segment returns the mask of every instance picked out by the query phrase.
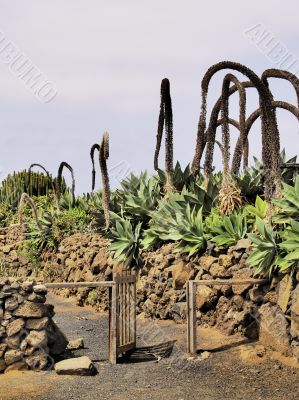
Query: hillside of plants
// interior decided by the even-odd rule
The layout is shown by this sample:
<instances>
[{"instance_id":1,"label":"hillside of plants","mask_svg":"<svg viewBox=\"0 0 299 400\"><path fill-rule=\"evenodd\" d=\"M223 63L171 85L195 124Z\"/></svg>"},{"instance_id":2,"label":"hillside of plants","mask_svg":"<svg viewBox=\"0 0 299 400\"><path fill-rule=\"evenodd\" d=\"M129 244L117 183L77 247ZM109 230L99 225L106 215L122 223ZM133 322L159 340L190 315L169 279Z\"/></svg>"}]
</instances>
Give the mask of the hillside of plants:
<instances>
[{"instance_id":1,"label":"hillside of plants","mask_svg":"<svg viewBox=\"0 0 299 400\"><path fill-rule=\"evenodd\" d=\"M121 181L119 189L111 190L109 186L109 136L104 132L101 143L93 145L90 150L91 164L91 192L80 196L75 196L75 174L71 166L65 162L61 163L54 178L42 164L33 164L25 171L12 173L2 182L0 192L0 225L4 227L20 222L28 223L28 237L27 250L37 263L41 253L46 250L55 250L63 238L77 232L96 231L108 239L113 257L123 262L128 267L138 267L142 262L141 252L157 248L164 243L175 242L174 251L190 256L203 253L211 242L224 249L243 238L249 238L253 246L248 262L256 274L296 273L298 269L299 252L297 246L299 242L299 179L297 173L296 157L288 159L280 146L276 114L276 108L286 109L298 118L298 105L274 100L271 92L270 78L287 80L294 88L299 99L299 80L289 72L274 69L266 70L260 78L248 68L237 63L223 62L210 67L202 81L202 103L197 135L195 156L189 166L183 167L173 160L173 120L169 80L164 78L161 83L161 98L157 132L157 141L154 157L155 175L151 176L144 172L137 176L132 174ZM208 87L213 75L223 69L231 69L242 73L249 80L242 82L230 72L224 77L220 99L214 104L208 124L206 115ZM261 122L262 159L254 158L253 165L248 165L251 138L249 134L254 122L259 117ZM258 109L246 118L246 92L255 88L261 100ZM229 117L229 99L236 91L239 97L239 121ZM223 170L216 173L213 166L214 145L221 149ZM230 124L238 128L239 136L235 150L230 147ZM159 155L164 133L165 139L165 164L159 167ZM62 175L67 170L72 176L72 188L67 188ZM215 134L219 125L222 130L222 140L218 141ZM103 184L95 173L99 165ZM101 186L100 191L93 191Z\"/></svg>"}]
</instances>

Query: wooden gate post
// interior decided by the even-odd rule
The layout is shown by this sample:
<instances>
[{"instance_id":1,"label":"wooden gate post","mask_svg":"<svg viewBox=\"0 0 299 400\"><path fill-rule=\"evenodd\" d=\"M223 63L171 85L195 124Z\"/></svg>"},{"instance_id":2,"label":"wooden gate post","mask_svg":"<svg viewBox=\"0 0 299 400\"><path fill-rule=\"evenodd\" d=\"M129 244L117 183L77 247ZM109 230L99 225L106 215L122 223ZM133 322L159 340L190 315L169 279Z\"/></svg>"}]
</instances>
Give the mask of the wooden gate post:
<instances>
[{"instance_id":1,"label":"wooden gate post","mask_svg":"<svg viewBox=\"0 0 299 400\"><path fill-rule=\"evenodd\" d=\"M117 364L117 347L118 345L117 340L119 336L118 331L118 327L117 318L119 310L119 301L118 286L119 285L115 284L109 288L109 360L111 364Z\"/></svg>"},{"instance_id":2,"label":"wooden gate post","mask_svg":"<svg viewBox=\"0 0 299 400\"><path fill-rule=\"evenodd\" d=\"M187 286L187 332L188 330L187 337L187 349L188 353L193 355L197 353L197 332L196 309L196 291L197 287L194 281L188 281Z\"/></svg>"}]
</instances>

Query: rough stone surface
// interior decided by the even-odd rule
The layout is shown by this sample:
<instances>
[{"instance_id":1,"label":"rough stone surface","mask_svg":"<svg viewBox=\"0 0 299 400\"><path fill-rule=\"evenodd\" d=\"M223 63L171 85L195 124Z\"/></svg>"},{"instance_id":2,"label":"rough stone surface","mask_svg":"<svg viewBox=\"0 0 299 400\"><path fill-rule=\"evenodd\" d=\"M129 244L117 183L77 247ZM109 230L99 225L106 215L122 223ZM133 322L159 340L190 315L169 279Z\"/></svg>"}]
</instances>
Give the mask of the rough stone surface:
<instances>
[{"instance_id":1,"label":"rough stone surface","mask_svg":"<svg viewBox=\"0 0 299 400\"><path fill-rule=\"evenodd\" d=\"M84 348L84 342L83 338L78 338L76 339L70 340L68 344L67 349L72 350L76 350Z\"/></svg>"},{"instance_id":2,"label":"rough stone surface","mask_svg":"<svg viewBox=\"0 0 299 400\"><path fill-rule=\"evenodd\" d=\"M38 347L45 348L47 345L48 341L47 334L45 330L37 331L32 330L28 335L25 340L31 347L36 348L40 348Z\"/></svg>"},{"instance_id":3,"label":"rough stone surface","mask_svg":"<svg viewBox=\"0 0 299 400\"><path fill-rule=\"evenodd\" d=\"M10 365L19 361L24 357L24 353L18 350L8 350L5 354L4 358L6 365Z\"/></svg>"},{"instance_id":4,"label":"rough stone surface","mask_svg":"<svg viewBox=\"0 0 299 400\"><path fill-rule=\"evenodd\" d=\"M288 324L284 314L279 306L273 306L268 303L261 306L259 310L260 318L259 340L265 347L269 347L286 355L290 355L291 352L290 347L290 339L288 333Z\"/></svg>"},{"instance_id":5,"label":"rough stone surface","mask_svg":"<svg viewBox=\"0 0 299 400\"><path fill-rule=\"evenodd\" d=\"M35 286L33 282L24 282L11 278L5 278L0 283L0 372L6 372L25 369L40 370L51 368L51 356L60 354L65 350L68 342L65 337L56 326L52 320L51 316L54 315L53 307L48 304L44 304L46 291L44 286L40 285ZM28 300L31 295L35 296L35 303Z\"/></svg>"},{"instance_id":6,"label":"rough stone surface","mask_svg":"<svg viewBox=\"0 0 299 400\"><path fill-rule=\"evenodd\" d=\"M42 317L44 318L36 319L28 319L26 322L26 329L33 330L42 330L46 328L48 326L49 322L49 318L47 317Z\"/></svg>"},{"instance_id":7,"label":"rough stone surface","mask_svg":"<svg viewBox=\"0 0 299 400\"><path fill-rule=\"evenodd\" d=\"M35 303L28 301L26 301L18 307L14 312L13 310L13 316L19 317L30 318L41 318L45 316L52 315L51 310L51 308L44 304L39 303Z\"/></svg>"},{"instance_id":8,"label":"rough stone surface","mask_svg":"<svg viewBox=\"0 0 299 400\"><path fill-rule=\"evenodd\" d=\"M181 262L177 264L172 266L173 288L174 287L175 289L179 289L183 288L189 278L190 272L190 267L186 266L186 265L182 260Z\"/></svg>"},{"instance_id":9,"label":"rough stone surface","mask_svg":"<svg viewBox=\"0 0 299 400\"><path fill-rule=\"evenodd\" d=\"M8 337L12 336L20 332L23 328L25 324L25 322L23 319L19 318L20 319L17 319L8 324L6 328L6 332Z\"/></svg>"},{"instance_id":10,"label":"rough stone surface","mask_svg":"<svg viewBox=\"0 0 299 400\"><path fill-rule=\"evenodd\" d=\"M291 324L290 333L293 338L299 339L299 282L298 284L295 290L294 290L292 303L291 310Z\"/></svg>"},{"instance_id":11,"label":"rough stone surface","mask_svg":"<svg viewBox=\"0 0 299 400\"><path fill-rule=\"evenodd\" d=\"M61 361L57 363L56 363L54 368L57 374L62 375L62 374L69 375L94 375L96 372L95 366L89 358L85 356L82 356L84 357L73 358Z\"/></svg>"}]
</instances>

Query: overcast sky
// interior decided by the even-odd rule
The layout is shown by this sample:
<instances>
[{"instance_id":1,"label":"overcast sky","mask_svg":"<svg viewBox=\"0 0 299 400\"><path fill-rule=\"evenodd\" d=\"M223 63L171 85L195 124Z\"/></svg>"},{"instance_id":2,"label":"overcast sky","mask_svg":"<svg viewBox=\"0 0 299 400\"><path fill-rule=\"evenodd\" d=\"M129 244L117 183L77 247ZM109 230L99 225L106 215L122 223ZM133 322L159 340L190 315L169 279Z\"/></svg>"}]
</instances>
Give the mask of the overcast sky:
<instances>
[{"instance_id":1,"label":"overcast sky","mask_svg":"<svg viewBox=\"0 0 299 400\"><path fill-rule=\"evenodd\" d=\"M24 169L34 162L39 162L55 174L61 161L67 161L74 167L78 193L90 190L91 180L90 146L99 140L103 131L109 131L111 143L109 165L112 170L112 185L116 185L119 169L136 171L152 169L159 104L160 80L165 77L170 79L174 118L174 157L185 165L193 159L200 104L200 84L204 73L210 65L222 60L238 61L245 64L260 75L264 69L278 66L275 58L266 54L270 48L259 47L245 32L260 24L273 34L272 44L279 43L294 60L298 52L298 1L255 0L245 3L235 0L218 1L212 0L96 0L0 0L0 29L4 43L10 41L42 72L57 90L57 95L48 103L42 102L33 92L12 70L9 63L0 59L0 122L1 138L0 159L1 179L14 170ZM298 151L298 127L294 117L279 111L281 142L291 157ZM294 102L295 96L288 83L270 81L276 99ZM260 155L260 127L258 122L251 134L250 155ZM222 73L212 81L208 102L210 108L220 94ZM248 113L257 106L258 98L251 92L248 102ZM231 116L237 116L238 97L232 101ZM219 152L214 163L220 165ZM102 185L98 177L97 188Z\"/></svg>"}]
</instances>

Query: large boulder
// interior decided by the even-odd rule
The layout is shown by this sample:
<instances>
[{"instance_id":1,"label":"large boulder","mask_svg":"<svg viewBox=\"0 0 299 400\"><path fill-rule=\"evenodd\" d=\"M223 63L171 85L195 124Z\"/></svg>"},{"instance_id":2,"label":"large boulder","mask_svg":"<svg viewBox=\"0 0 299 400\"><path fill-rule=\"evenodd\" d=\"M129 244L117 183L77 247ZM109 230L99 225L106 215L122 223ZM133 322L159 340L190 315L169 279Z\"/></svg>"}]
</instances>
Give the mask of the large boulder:
<instances>
[{"instance_id":1,"label":"large boulder","mask_svg":"<svg viewBox=\"0 0 299 400\"><path fill-rule=\"evenodd\" d=\"M299 283L293 293L292 305L291 310L291 324L290 333L293 338L299 339Z\"/></svg>"},{"instance_id":2,"label":"large boulder","mask_svg":"<svg viewBox=\"0 0 299 400\"><path fill-rule=\"evenodd\" d=\"M57 374L76 375L92 375L96 374L96 370L94 365L88 357L84 356L83 357L73 358L64 360L57 363L56 363L54 368Z\"/></svg>"},{"instance_id":3,"label":"large boulder","mask_svg":"<svg viewBox=\"0 0 299 400\"><path fill-rule=\"evenodd\" d=\"M259 308L259 339L262 344L266 347L271 348L275 350L280 352L285 355L291 355L290 344L290 338L288 332L288 324L284 314L281 309L278 305L274 306L268 303L266 303Z\"/></svg>"},{"instance_id":4,"label":"large boulder","mask_svg":"<svg viewBox=\"0 0 299 400\"><path fill-rule=\"evenodd\" d=\"M16 317L31 318L41 318L45 316L49 316L52 317L53 315L53 306L44 304L27 301L23 302L18 308L13 311L12 315Z\"/></svg>"}]
</instances>

